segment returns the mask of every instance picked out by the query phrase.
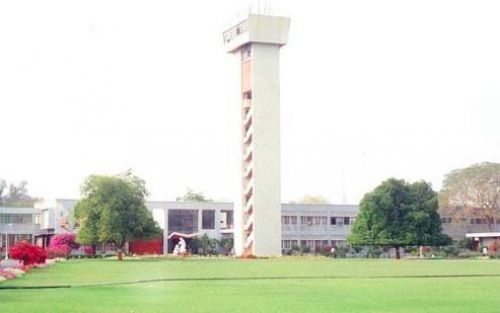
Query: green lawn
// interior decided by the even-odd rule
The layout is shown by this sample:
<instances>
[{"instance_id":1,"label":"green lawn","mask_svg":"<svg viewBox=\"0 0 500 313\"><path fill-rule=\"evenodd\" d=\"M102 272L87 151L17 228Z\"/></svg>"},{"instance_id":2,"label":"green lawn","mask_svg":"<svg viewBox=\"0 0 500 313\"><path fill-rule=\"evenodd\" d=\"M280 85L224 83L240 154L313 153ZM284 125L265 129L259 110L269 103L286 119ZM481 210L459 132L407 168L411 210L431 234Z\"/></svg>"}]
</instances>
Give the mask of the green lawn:
<instances>
[{"instance_id":1,"label":"green lawn","mask_svg":"<svg viewBox=\"0 0 500 313\"><path fill-rule=\"evenodd\" d=\"M0 290L0 312L171 312L381 312L385 313L426 312L446 313L471 312L500 312L500 261L490 260L335 260L324 258L282 258L266 260L197 259L141 261L131 260L120 262L113 260L82 260L59 263L47 268L34 270L24 277L2 284L8 286L72 285L71 289L36 289ZM101 286L95 284L131 282L144 279L143 283ZM174 279L169 281L146 282L163 279Z\"/></svg>"}]
</instances>

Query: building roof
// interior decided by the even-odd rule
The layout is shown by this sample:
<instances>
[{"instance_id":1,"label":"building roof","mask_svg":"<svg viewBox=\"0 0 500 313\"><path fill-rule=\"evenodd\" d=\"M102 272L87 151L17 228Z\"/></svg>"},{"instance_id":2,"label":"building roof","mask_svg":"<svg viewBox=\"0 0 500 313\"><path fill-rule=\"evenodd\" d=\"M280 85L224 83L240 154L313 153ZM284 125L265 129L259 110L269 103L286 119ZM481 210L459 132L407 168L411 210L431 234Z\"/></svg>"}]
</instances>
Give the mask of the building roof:
<instances>
[{"instance_id":1,"label":"building roof","mask_svg":"<svg viewBox=\"0 0 500 313\"><path fill-rule=\"evenodd\" d=\"M500 237L500 232L487 232L483 233L467 233L466 236L468 238L485 238L496 237Z\"/></svg>"},{"instance_id":2,"label":"building roof","mask_svg":"<svg viewBox=\"0 0 500 313\"><path fill-rule=\"evenodd\" d=\"M357 205L345 204L311 204L291 203L283 203L282 206L284 208L298 208L296 207L305 208L315 209L318 208L335 208L341 210L349 211L351 210L356 212L358 211L358 207Z\"/></svg>"},{"instance_id":3,"label":"building roof","mask_svg":"<svg viewBox=\"0 0 500 313\"><path fill-rule=\"evenodd\" d=\"M233 210L234 206L234 202L195 202L173 201L162 201L154 200L152 201L146 201L146 205L150 210L157 209L183 209L187 210L192 209L210 209ZM311 204L289 203L282 203L281 207L283 211L292 211L296 210L314 212L314 211L321 212L333 210L339 214L357 215L359 208L357 205L347 204ZM38 209L53 208L65 209L67 210L72 209L77 203L78 199L54 199L52 200L47 200L37 203L36 209L31 208L35 213Z\"/></svg>"},{"instance_id":4,"label":"building roof","mask_svg":"<svg viewBox=\"0 0 500 313\"><path fill-rule=\"evenodd\" d=\"M39 210L35 208L31 207L0 207L0 214L30 214L39 213Z\"/></svg>"}]
</instances>

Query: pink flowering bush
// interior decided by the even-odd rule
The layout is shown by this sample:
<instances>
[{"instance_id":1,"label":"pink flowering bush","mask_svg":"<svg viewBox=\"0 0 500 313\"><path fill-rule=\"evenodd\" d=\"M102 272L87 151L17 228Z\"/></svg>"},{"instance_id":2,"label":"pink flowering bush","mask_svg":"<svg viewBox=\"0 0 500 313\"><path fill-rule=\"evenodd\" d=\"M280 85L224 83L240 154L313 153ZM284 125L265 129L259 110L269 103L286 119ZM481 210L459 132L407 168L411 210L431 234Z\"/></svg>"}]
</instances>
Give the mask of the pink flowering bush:
<instances>
[{"instance_id":1,"label":"pink flowering bush","mask_svg":"<svg viewBox=\"0 0 500 313\"><path fill-rule=\"evenodd\" d=\"M69 233L63 234L56 235L52 237L47 251L49 259L60 258L67 258L71 252L72 249L77 247L76 241L76 235L73 233Z\"/></svg>"},{"instance_id":2,"label":"pink flowering bush","mask_svg":"<svg viewBox=\"0 0 500 313\"><path fill-rule=\"evenodd\" d=\"M84 249L84 253L87 255L94 255L95 253L94 248L91 246L85 246Z\"/></svg>"},{"instance_id":3,"label":"pink flowering bush","mask_svg":"<svg viewBox=\"0 0 500 313\"><path fill-rule=\"evenodd\" d=\"M52 237L50 242L49 247L53 248L57 247L66 246L72 249L77 247L76 240L76 235L73 233L68 233L66 234L59 234Z\"/></svg>"},{"instance_id":4,"label":"pink flowering bush","mask_svg":"<svg viewBox=\"0 0 500 313\"><path fill-rule=\"evenodd\" d=\"M50 259L61 258L67 258L71 252L71 248L70 247L65 245L60 245L62 246L50 247L46 249L48 258Z\"/></svg>"}]
</instances>

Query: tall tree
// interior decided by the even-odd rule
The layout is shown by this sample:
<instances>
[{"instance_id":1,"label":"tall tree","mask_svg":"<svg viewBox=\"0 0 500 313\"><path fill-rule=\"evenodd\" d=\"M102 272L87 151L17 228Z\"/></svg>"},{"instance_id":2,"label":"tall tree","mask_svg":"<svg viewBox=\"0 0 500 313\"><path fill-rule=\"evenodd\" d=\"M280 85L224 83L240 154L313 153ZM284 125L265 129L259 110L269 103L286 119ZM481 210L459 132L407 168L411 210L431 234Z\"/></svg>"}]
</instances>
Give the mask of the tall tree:
<instances>
[{"instance_id":1,"label":"tall tree","mask_svg":"<svg viewBox=\"0 0 500 313\"><path fill-rule=\"evenodd\" d=\"M162 233L145 204L147 193L144 181L128 172L126 174L114 176L102 176L94 175L89 177L82 186L82 199L75 205L75 217L81 221L77 239L80 243L94 245L98 243L114 243L119 249L119 260L122 256L122 251L126 242L135 239L147 239Z\"/></svg>"},{"instance_id":2,"label":"tall tree","mask_svg":"<svg viewBox=\"0 0 500 313\"><path fill-rule=\"evenodd\" d=\"M26 181L22 181L17 184L13 183L7 184L5 180L1 179L0 182L0 205L17 206L22 206L31 207L37 199L29 196L27 186L28 183Z\"/></svg>"},{"instance_id":3,"label":"tall tree","mask_svg":"<svg viewBox=\"0 0 500 313\"><path fill-rule=\"evenodd\" d=\"M211 202L212 200L205 197L205 195L201 192L197 192L193 191L190 187L186 191L186 193L182 196L176 198L176 201L191 202Z\"/></svg>"},{"instance_id":4,"label":"tall tree","mask_svg":"<svg viewBox=\"0 0 500 313\"><path fill-rule=\"evenodd\" d=\"M3 196L3 194L7 186L7 184L5 180L3 179L1 179L0 182L0 198L4 197Z\"/></svg>"},{"instance_id":5,"label":"tall tree","mask_svg":"<svg viewBox=\"0 0 500 313\"><path fill-rule=\"evenodd\" d=\"M497 222L500 218L500 163L487 163L476 164L463 169L459 169L452 171L446 175L443 183L443 187L440 193L440 209L443 215L450 217L457 222L474 218L480 218L486 221L488 228L492 231L497 229Z\"/></svg>"},{"instance_id":6,"label":"tall tree","mask_svg":"<svg viewBox=\"0 0 500 313\"><path fill-rule=\"evenodd\" d=\"M27 182L25 181L21 181L21 182L16 185L17 184L11 183L9 186L9 197L8 195L9 200L13 202L29 200L30 198L28 195L27 186Z\"/></svg>"},{"instance_id":7,"label":"tall tree","mask_svg":"<svg viewBox=\"0 0 500 313\"><path fill-rule=\"evenodd\" d=\"M447 244L450 239L441 233L441 221L438 212L438 203L437 194L428 183L422 181L411 184L404 181L391 178L380 185L364 196L360 204L360 211L357 217L348 240L353 245L367 245L390 246L396 248L396 257L400 258L399 247L411 245L438 245Z\"/></svg>"}]
</instances>

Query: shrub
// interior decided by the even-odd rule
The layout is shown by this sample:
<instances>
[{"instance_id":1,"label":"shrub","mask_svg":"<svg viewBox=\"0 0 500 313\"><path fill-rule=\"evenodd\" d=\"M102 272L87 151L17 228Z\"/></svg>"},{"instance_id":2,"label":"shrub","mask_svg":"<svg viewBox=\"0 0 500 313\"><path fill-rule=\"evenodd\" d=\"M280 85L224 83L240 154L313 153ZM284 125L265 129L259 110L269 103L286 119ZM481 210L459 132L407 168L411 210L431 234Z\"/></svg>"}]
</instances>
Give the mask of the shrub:
<instances>
[{"instance_id":1,"label":"shrub","mask_svg":"<svg viewBox=\"0 0 500 313\"><path fill-rule=\"evenodd\" d=\"M219 246L219 242L218 240L214 238L210 238L207 234L205 234L199 238L198 237L195 241L195 245L197 246L198 250L198 254L203 255L218 255L217 247Z\"/></svg>"},{"instance_id":2,"label":"shrub","mask_svg":"<svg viewBox=\"0 0 500 313\"><path fill-rule=\"evenodd\" d=\"M95 251L93 247L91 246L85 246L84 249L84 253L87 255L94 255L95 253Z\"/></svg>"},{"instance_id":3,"label":"shrub","mask_svg":"<svg viewBox=\"0 0 500 313\"><path fill-rule=\"evenodd\" d=\"M459 255L460 251L460 250L457 246L453 245L447 245L449 246L445 246L441 249L444 255L444 257L448 257L453 256L451 257L456 257Z\"/></svg>"},{"instance_id":4,"label":"shrub","mask_svg":"<svg viewBox=\"0 0 500 313\"><path fill-rule=\"evenodd\" d=\"M332 246L330 245L325 245L327 246L322 247L321 254L325 256L331 256L331 252Z\"/></svg>"},{"instance_id":5,"label":"shrub","mask_svg":"<svg viewBox=\"0 0 500 313\"><path fill-rule=\"evenodd\" d=\"M66 234L59 234L52 237L50 241L49 246L47 250L48 256L50 259L59 258L67 258L71 252L72 249L78 246L75 241L76 239L76 235L72 233L68 233Z\"/></svg>"},{"instance_id":6,"label":"shrub","mask_svg":"<svg viewBox=\"0 0 500 313\"><path fill-rule=\"evenodd\" d=\"M495 254L496 252L500 252L500 240L492 240L488 245L488 250L490 254Z\"/></svg>"},{"instance_id":7,"label":"shrub","mask_svg":"<svg viewBox=\"0 0 500 313\"><path fill-rule=\"evenodd\" d=\"M462 249L467 249L472 250L473 248L473 240L472 238L468 238L464 237L456 242L457 246Z\"/></svg>"},{"instance_id":8,"label":"shrub","mask_svg":"<svg viewBox=\"0 0 500 313\"><path fill-rule=\"evenodd\" d=\"M223 253L226 255L230 255L232 250L234 246L234 242L233 238L226 238L220 240L220 245L223 250Z\"/></svg>"},{"instance_id":9,"label":"shrub","mask_svg":"<svg viewBox=\"0 0 500 313\"><path fill-rule=\"evenodd\" d=\"M292 252L294 252L290 249L282 249L282 255L286 255L288 256L292 255Z\"/></svg>"},{"instance_id":10,"label":"shrub","mask_svg":"<svg viewBox=\"0 0 500 313\"><path fill-rule=\"evenodd\" d=\"M50 247L46 249L48 258L50 259L61 258L67 258L71 252L71 248L70 247L65 245L60 245L62 246Z\"/></svg>"},{"instance_id":11,"label":"shrub","mask_svg":"<svg viewBox=\"0 0 500 313\"><path fill-rule=\"evenodd\" d=\"M53 236L50 241L49 247L53 248L54 247L66 246L70 248L71 249L76 248L79 246L78 245L75 240L76 240L76 235L73 233L68 233L66 234L61 234Z\"/></svg>"},{"instance_id":12,"label":"shrub","mask_svg":"<svg viewBox=\"0 0 500 313\"><path fill-rule=\"evenodd\" d=\"M23 262L23 265L28 265L44 263L47 257L47 252L40 247L29 243L24 241L18 243L9 249L9 253L12 258Z\"/></svg>"},{"instance_id":13,"label":"shrub","mask_svg":"<svg viewBox=\"0 0 500 313\"><path fill-rule=\"evenodd\" d=\"M482 256L482 253L480 252L467 250L463 250L459 252L458 257L463 258L474 258Z\"/></svg>"}]
</instances>

